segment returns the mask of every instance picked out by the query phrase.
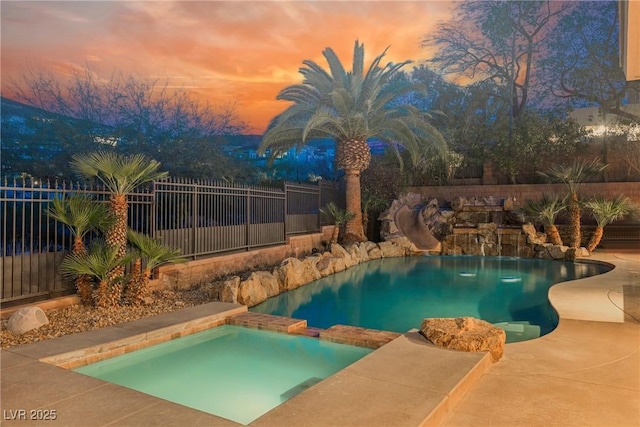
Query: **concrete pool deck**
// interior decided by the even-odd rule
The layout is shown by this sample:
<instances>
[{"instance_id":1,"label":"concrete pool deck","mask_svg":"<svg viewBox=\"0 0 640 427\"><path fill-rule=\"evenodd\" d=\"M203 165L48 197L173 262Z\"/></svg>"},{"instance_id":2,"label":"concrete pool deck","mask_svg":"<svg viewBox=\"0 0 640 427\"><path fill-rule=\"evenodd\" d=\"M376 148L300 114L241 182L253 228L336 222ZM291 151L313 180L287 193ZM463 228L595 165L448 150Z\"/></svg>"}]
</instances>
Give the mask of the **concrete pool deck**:
<instances>
[{"instance_id":1,"label":"concrete pool deck","mask_svg":"<svg viewBox=\"0 0 640 427\"><path fill-rule=\"evenodd\" d=\"M408 426L431 425L460 426L547 426L551 425L640 426L640 312L640 252L598 252L591 258L616 265L615 269L603 275L555 285L549 295L561 318L558 328L542 338L506 345L504 358L492 366L486 353L464 353L436 348L414 333L404 334L352 365L291 399L250 424L254 426ZM119 351L113 343L144 338L162 340L169 335L178 337L185 328L203 328L229 315L244 312L246 308L220 303L212 303L130 323L0 351L2 425L127 426L238 426L234 422L79 374L41 361L80 349ZM53 410L57 416L55 421L34 420L31 416L45 416ZM19 419L22 410L26 419Z\"/></svg>"}]
</instances>

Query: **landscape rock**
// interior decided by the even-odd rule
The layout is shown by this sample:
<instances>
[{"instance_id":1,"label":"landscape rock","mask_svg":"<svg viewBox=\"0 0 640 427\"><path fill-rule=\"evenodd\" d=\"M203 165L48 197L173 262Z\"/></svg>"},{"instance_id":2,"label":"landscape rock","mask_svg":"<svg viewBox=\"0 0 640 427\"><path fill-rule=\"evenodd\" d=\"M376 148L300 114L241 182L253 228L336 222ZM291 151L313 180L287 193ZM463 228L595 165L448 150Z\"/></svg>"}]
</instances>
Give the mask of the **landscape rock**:
<instances>
[{"instance_id":1,"label":"landscape rock","mask_svg":"<svg viewBox=\"0 0 640 427\"><path fill-rule=\"evenodd\" d=\"M238 291L241 280L239 276L234 276L230 278L225 280L220 284L209 292L212 299L216 299L222 302L232 303L237 304L238 302L237 295L238 297Z\"/></svg>"},{"instance_id":2,"label":"landscape rock","mask_svg":"<svg viewBox=\"0 0 640 427\"><path fill-rule=\"evenodd\" d=\"M330 256L326 256L319 260L316 265L316 269L320 272L321 277L325 277L334 273L335 271L333 262L334 258Z\"/></svg>"},{"instance_id":3,"label":"landscape rock","mask_svg":"<svg viewBox=\"0 0 640 427\"><path fill-rule=\"evenodd\" d=\"M483 320L470 317L462 317L458 318L425 318L422 323L420 329L421 333L430 341L435 345L447 348L470 352L485 351L490 352L494 362L499 360L503 355L506 338L506 334L504 330L498 328Z\"/></svg>"},{"instance_id":4,"label":"landscape rock","mask_svg":"<svg viewBox=\"0 0 640 427\"><path fill-rule=\"evenodd\" d=\"M521 229L525 234L527 238L527 243L534 245L541 245L547 243L547 237L545 233L539 232L535 229L534 225L530 223L527 223L522 225Z\"/></svg>"},{"instance_id":5,"label":"landscape rock","mask_svg":"<svg viewBox=\"0 0 640 427\"><path fill-rule=\"evenodd\" d=\"M576 248L576 251L575 256L578 257L588 257L591 255L587 248L583 247L579 247L581 248Z\"/></svg>"},{"instance_id":6,"label":"landscape rock","mask_svg":"<svg viewBox=\"0 0 640 427\"><path fill-rule=\"evenodd\" d=\"M343 260L346 268L350 268L356 264L349 253L342 246L338 244L332 244L330 253L335 257Z\"/></svg>"},{"instance_id":7,"label":"landscape rock","mask_svg":"<svg viewBox=\"0 0 640 427\"><path fill-rule=\"evenodd\" d=\"M274 275L278 277L278 281L281 292L295 289L321 277L321 276L316 268L311 268L311 262L306 263L295 258L291 257L282 261L281 264L274 269Z\"/></svg>"},{"instance_id":8,"label":"landscape rock","mask_svg":"<svg viewBox=\"0 0 640 427\"><path fill-rule=\"evenodd\" d=\"M259 273L267 273L265 272L253 272L248 278L240 283L238 290L237 299L238 303L251 307L252 307L263 302L267 299L267 292L260 279L265 275ZM276 285L277 287L277 280Z\"/></svg>"},{"instance_id":9,"label":"landscape rock","mask_svg":"<svg viewBox=\"0 0 640 427\"><path fill-rule=\"evenodd\" d=\"M15 334L21 335L29 331L40 327L49 323L49 321L45 313L40 307L32 306L24 307L17 310L9 319L7 325L7 329L11 332Z\"/></svg>"},{"instance_id":10,"label":"landscape rock","mask_svg":"<svg viewBox=\"0 0 640 427\"><path fill-rule=\"evenodd\" d=\"M381 242L378 245L381 251L384 258L399 257L406 255L404 249L395 244L391 241L387 241Z\"/></svg>"},{"instance_id":11,"label":"landscape rock","mask_svg":"<svg viewBox=\"0 0 640 427\"><path fill-rule=\"evenodd\" d=\"M376 245L375 247L369 250L368 251L368 255L370 260L377 259L381 259L383 256L382 252L378 246Z\"/></svg>"}]
</instances>

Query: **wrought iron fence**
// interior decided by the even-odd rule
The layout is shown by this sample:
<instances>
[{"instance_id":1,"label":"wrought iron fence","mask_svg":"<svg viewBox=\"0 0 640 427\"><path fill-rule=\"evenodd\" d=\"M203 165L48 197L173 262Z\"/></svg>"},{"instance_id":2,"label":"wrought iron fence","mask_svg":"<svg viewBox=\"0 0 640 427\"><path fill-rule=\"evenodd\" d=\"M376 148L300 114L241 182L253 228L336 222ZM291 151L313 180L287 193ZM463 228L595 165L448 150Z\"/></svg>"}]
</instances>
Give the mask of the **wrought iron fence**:
<instances>
[{"instance_id":1,"label":"wrought iron fence","mask_svg":"<svg viewBox=\"0 0 640 427\"><path fill-rule=\"evenodd\" d=\"M287 235L319 231L322 224L318 209L331 201L337 202L339 191L331 183L309 184L284 183L284 187L263 187L215 182L200 182L177 179L154 182L138 189L129 196L129 228L159 239L165 244L180 249L183 256L190 259L222 253L285 243ZM83 184L40 182L33 180L0 184L0 247L3 256L0 261L1 301L4 305L32 299L44 299L74 292L72 281L65 279L59 271L59 263L72 246L73 240L69 229L49 215L48 208L54 198L66 198L73 194L86 194L101 202L108 202L109 192L104 189Z\"/></svg>"}]
</instances>

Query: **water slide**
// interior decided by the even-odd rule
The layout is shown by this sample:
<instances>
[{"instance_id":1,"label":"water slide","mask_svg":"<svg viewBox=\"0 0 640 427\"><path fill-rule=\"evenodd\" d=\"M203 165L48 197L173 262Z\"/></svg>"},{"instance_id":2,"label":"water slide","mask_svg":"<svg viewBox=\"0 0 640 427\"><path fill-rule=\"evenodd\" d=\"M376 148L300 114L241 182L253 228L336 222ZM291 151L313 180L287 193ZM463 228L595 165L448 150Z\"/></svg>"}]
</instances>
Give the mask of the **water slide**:
<instances>
[{"instance_id":1,"label":"water slide","mask_svg":"<svg viewBox=\"0 0 640 427\"><path fill-rule=\"evenodd\" d=\"M441 251L441 244L434 236L424 223L424 219L419 210L410 208L405 204L395 213L395 222L397 227L418 249L426 251Z\"/></svg>"}]
</instances>

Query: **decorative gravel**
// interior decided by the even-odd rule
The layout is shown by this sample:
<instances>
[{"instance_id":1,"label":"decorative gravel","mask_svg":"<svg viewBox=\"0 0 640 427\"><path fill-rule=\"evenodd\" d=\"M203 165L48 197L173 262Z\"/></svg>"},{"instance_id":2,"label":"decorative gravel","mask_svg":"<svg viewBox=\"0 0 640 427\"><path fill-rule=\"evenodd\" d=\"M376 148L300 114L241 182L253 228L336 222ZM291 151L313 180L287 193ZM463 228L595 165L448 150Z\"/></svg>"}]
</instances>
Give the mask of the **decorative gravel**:
<instances>
[{"instance_id":1,"label":"decorative gravel","mask_svg":"<svg viewBox=\"0 0 640 427\"><path fill-rule=\"evenodd\" d=\"M1 320L1 348L5 349L19 345L41 341L79 332L97 329L117 324L157 315L180 309L210 302L209 296L205 289L196 286L188 290L164 291L153 292L152 297L148 304L138 307L124 306L108 310L102 310L77 304L57 309L45 310L49 323L37 329L29 331L22 335L15 335L6 329L7 320Z\"/></svg>"}]
</instances>

